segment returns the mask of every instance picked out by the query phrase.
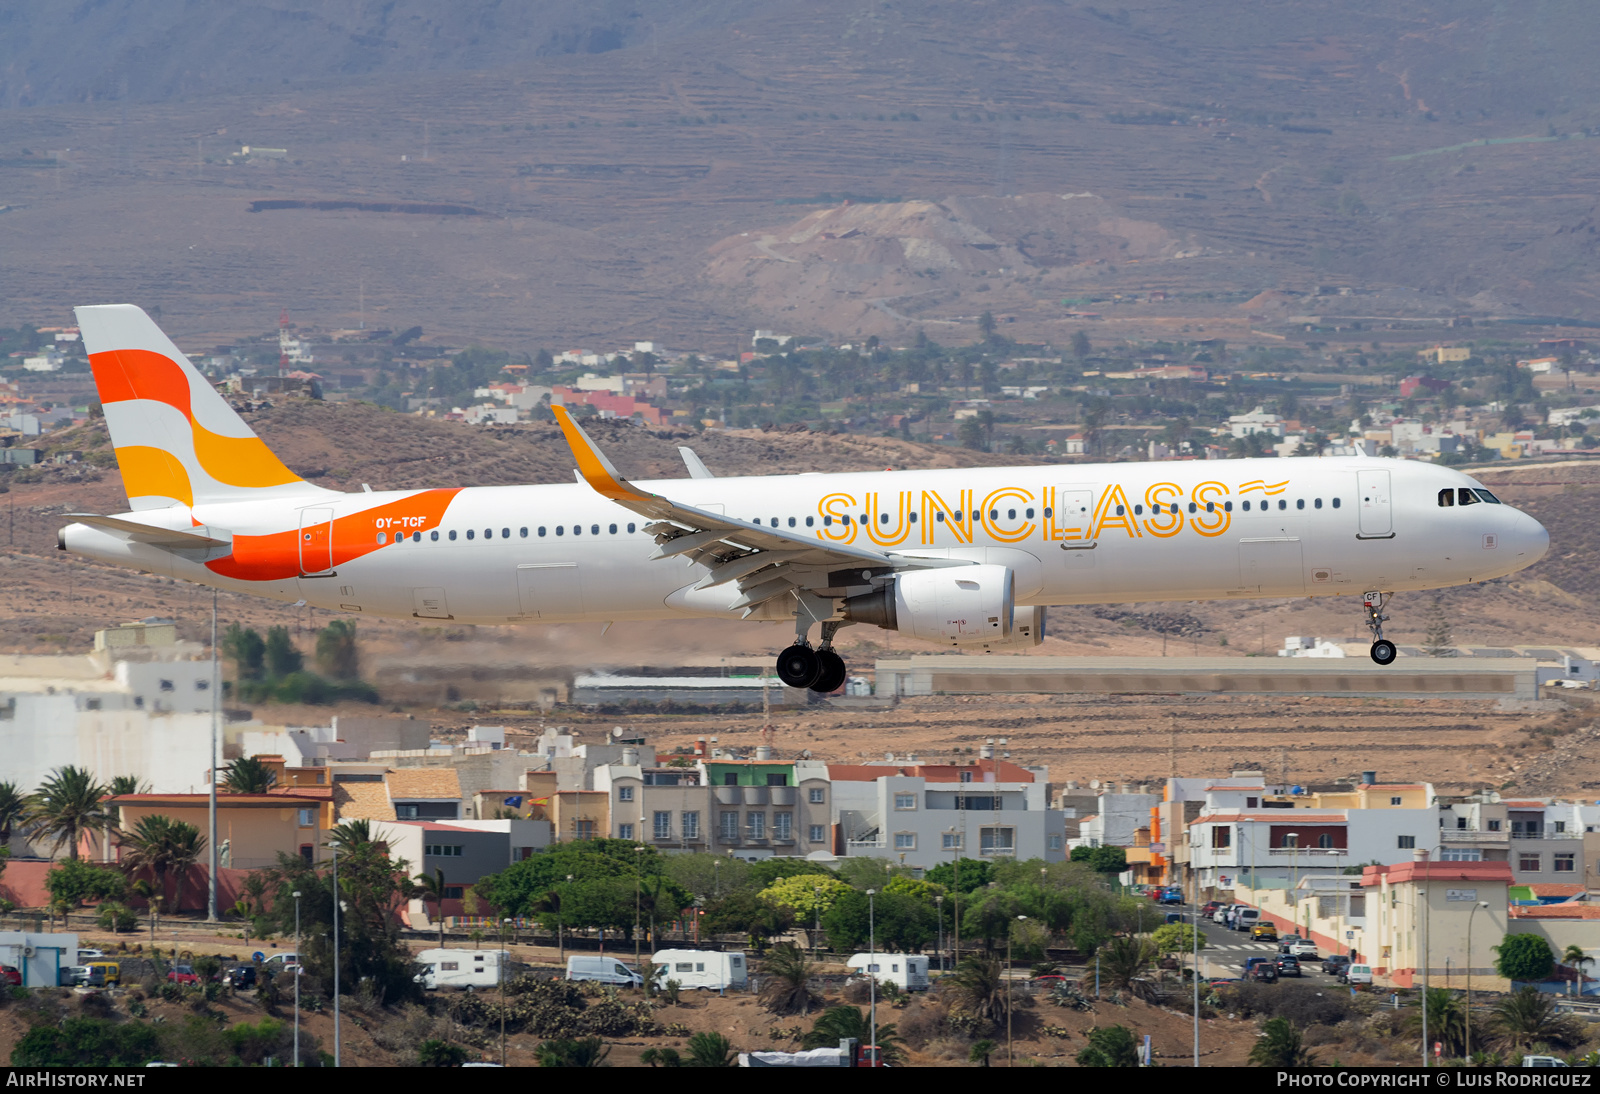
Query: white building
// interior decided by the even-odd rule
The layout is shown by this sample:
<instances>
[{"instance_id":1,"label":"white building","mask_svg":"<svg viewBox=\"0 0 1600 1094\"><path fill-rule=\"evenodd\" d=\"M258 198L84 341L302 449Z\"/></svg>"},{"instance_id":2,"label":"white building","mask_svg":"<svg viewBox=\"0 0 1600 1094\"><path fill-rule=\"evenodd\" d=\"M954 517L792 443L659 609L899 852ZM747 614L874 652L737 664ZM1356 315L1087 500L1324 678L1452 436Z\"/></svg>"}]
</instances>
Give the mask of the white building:
<instances>
[{"instance_id":1,"label":"white building","mask_svg":"<svg viewBox=\"0 0 1600 1094\"><path fill-rule=\"evenodd\" d=\"M1279 657L1328 658L1343 658L1347 655L1341 646L1331 641L1319 637L1305 636L1287 636L1284 642L1284 647L1276 652Z\"/></svg>"},{"instance_id":2,"label":"white building","mask_svg":"<svg viewBox=\"0 0 1600 1094\"><path fill-rule=\"evenodd\" d=\"M0 931L0 963L19 969L22 978L21 986L31 988L60 986L59 972L77 963L79 936L75 933L50 933L15 931Z\"/></svg>"},{"instance_id":3,"label":"white building","mask_svg":"<svg viewBox=\"0 0 1600 1094\"><path fill-rule=\"evenodd\" d=\"M909 757L906 764L828 765L836 829L835 853L843 857L865 856L883 858L924 870L953 860L958 852L964 857L1062 860L1066 859L1065 816L1060 810L1049 809L1046 771L985 757L969 765L919 764Z\"/></svg>"},{"instance_id":4,"label":"white building","mask_svg":"<svg viewBox=\"0 0 1600 1094\"><path fill-rule=\"evenodd\" d=\"M1280 437L1285 433L1281 418L1275 413L1265 411L1264 406L1259 406L1249 413L1230 416L1228 423L1229 434L1235 438L1243 438L1259 433Z\"/></svg>"}]
</instances>

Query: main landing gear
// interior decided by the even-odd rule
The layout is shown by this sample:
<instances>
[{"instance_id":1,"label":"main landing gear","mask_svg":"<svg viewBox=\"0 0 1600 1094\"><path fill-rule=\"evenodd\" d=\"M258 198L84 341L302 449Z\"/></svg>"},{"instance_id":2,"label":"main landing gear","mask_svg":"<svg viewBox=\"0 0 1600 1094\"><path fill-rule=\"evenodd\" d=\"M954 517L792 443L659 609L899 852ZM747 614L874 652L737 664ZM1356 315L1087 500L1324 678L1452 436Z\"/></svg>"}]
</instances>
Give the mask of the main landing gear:
<instances>
[{"instance_id":1,"label":"main landing gear","mask_svg":"<svg viewBox=\"0 0 1600 1094\"><path fill-rule=\"evenodd\" d=\"M822 623L822 647L813 649L807 638L810 620L803 613L797 623L797 641L778 655L776 670L781 681L789 687L809 689L820 694L831 694L844 684L847 674L846 662L831 648L834 636L845 621L831 621Z\"/></svg>"},{"instance_id":2,"label":"main landing gear","mask_svg":"<svg viewBox=\"0 0 1600 1094\"><path fill-rule=\"evenodd\" d=\"M1380 666L1387 666L1396 659L1397 651L1395 644L1383 638L1382 625L1389 617L1383 614L1383 610L1392 595L1374 591L1364 593L1363 601L1366 623L1374 638L1370 651L1371 659Z\"/></svg>"}]
</instances>

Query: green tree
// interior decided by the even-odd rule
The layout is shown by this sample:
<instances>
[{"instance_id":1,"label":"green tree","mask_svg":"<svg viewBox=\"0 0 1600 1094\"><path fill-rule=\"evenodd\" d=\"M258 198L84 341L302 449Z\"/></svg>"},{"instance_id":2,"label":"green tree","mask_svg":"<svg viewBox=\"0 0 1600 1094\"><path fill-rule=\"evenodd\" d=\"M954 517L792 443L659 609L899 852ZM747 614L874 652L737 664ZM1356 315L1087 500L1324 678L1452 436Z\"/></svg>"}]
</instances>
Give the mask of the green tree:
<instances>
[{"instance_id":1,"label":"green tree","mask_svg":"<svg viewBox=\"0 0 1600 1094\"><path fill-rule=\"evenodd\" d=\"M804 951L792 944L785 943L774 947L763 960L761 968L762 986L760 997L762 1005L771 1012L778 1015L806 1014L821 1004L821 997L809 984L819 971L817 965L808 959Z\"/></svg>"},{"instance_id":2,"label":"green tree","mask_svg":"<svg viewBox=\"0 0 1600 1094\"><path fill-rule=\"evenodd\" d=\"M1139 1067L1138 1046L1132 1033L1126 1026L1118 1025L1091 1028L1087 1034L1088 1045L1077 1054L1076 1061L1081 1067Z\"/></svg>"},{"instance_id":3,"label":"green tree","mask_svg":"<svg viewBox=\"0 0 1600 1094\"><path fill-rule=\"evenodd\" d=\"M351 680L359 677L359 656L355 621L335 619L317 633L315 653L318 668L327 675L339 680Z\"/></svg>"},{"instance_id":4,"label":"green tree","mask_svg":"<svg viewBox=\"0 0 1600 1094\"><path fill-rule=\"evenodd\" d=\"M651 1047L644 1050L640 1056L640 1061L644 1066L670 1068L683 1066L681 1055L675 1049L668 1047Z\"/></svg>"},{"instance_id":5,"label":"green tree","mask_svg":"<svg viewBox=\"0 0 1600 1094\"><path fill-rule=\"evenodd\" d=\"M976 890L987 887L992 878L991 864L987 861L978 859L962 859L958 869L954 862L940 864L926 871L923 879L941 886L948 892L959 889L963 896ZM959 886L957 875L959 871Z\"/></svg>"},{"instance_id":6,"label":"green tree","mask_svg":"<svg viewBox=\"0 0 1600 1094\"><path fill-rule=\"evenodd\" d=\"M1579 974L1580 982L1588 965L1594 962L1594 958L1588 955L1582 946L1575 944L1570 944L1563 953L1561 962Z\"/></svg>"},{"instance_id":7,"label":"green tree","mask_svg":"<svg viewBox=\"0 0 1600 1094\"><path fill-rule=\"evenodd\" d=\"M151 793L149 784L141 781L136 776L124 775L114 776L107 787L107 797Z\"/></svg>"},{"instance_id":8,"label":"green tree","mask_svg":"<svg viewBox=\"0 0 1600 1094\"><path fill-rule=\"evenodd\" d=\"M253 629L246 629L236 623L231 625L225 633L221 644L222 654L235 662L237 678L242 681L254 681L262 679L265 673L265 660L266 646L260 634Z\"/></svg>"},{"instance_id":9,"label":"green tree","mask_svg":"<svg viewBox=\"0 0 1600 1094\"><path fill-rule=\"evenodd\" d=\"M1080 363L1091 354L1091 345L1090 340L1085 331L1081 329L1073 334L1071 341L1072 354Z\"/></svg>"},{"instance_id":10,"label":"green tree","mask_svg":"<svg viewBox=\"0 0 1600 1094\"><path fill-rule=\"evenodd\" d=\"M1278 1017L1267 1020L1262 1026L1262 1035L1253 1046L1249 1056L1249 1062L1257 1066L1278 1068L1315 1066L1316 1056L1303 1046L1303 1036L1299 1028L1286 1018Z\"/></svg>"},{"instance_id":11,"label":"green tree","mask_svg":"<svg viewBox=\"0 0 1600 1094\"><path fill-rule=\"evenodd\" d=\"M700 1032L691 1036L687 1044L688 1055L684 1066L725 1068L735 1066L738 1054L728 1039L719 1033L711 1032Z\"/></svg>"},{"instance_id":12,"label":"green tree","mask_svg":"<svg viewBox=\"0 0 1600 1094\"><path fill-rule=\"evenodd\" d=\"M1424 1001L1427 1014L1428 1040L1441 1042L1445 1056L1456 1057L1464 1051L1466 1032L1466 1015L1463 995L1444 988L1430 988L1426 990ZM1406 1026L1408 1032L1420 1038L1423 1027L1422 1014L1419 1009L1409 1015Z\"/></svg>"},{"instance_id":13,"label":"green tree","mask_svg":"<svg viewBox=\"0 0 1600 1094\"><path fill-rule=\"evenodd\" d=\"M1167 955L1178 953L1192 953L1197 942L1200 950L1206 947L1206 939L1203 932L1197 933L1191 925L1183 923L1171 923L1158 927L1151 933L1151 941L1157 953Z\"/></svg>"},{"instance_id":14,"label":"green tree","mask_svg":"<svg viewBox=\"0 0 1600 1094\"><path fill-rule=\"evenodd\" d=\"M851 886L829 875L813 875L789 876L772 883L760 892L760 897L775 906L789 909L801 925L812 922L818 914L826 912L842 894L852 891Z\"/></svg>"},{"instance_id":15,"label":"green tree","mask_svg":"<svg viewBox=\"0 0 1600 1094\"><path fill-rule=\"evenodd\" d=\"M991 1057L996 1047L994 1041L987 1039L980 1039L971 1045L969 1053L969 1062L977 1063L983 1067L989 1067Z\"/></svg>"},{"instance_id":16,"label":"green tree","mask_svg":"<svg viewBox=\"0 0 1600 1094\"><path fill-rule=\"evenodd\" d=\"M161 1055L160 1038L154 1028L142 1022L132 1021L120 1024L108 1019L85 1017L71 1017L59 1024L37 1025L19 1040L9 1056L13 1067L104 1067L127 1068L142 1067Z\"/></svg>"},{"instance_id":17,"label":"green tree","mask_svg":"<svg viewBox=\"0 0 1600 1094\"><path fill-rule=\"evenodd\" d=\"M126 893L125 877L113 867L97 865L70 858L55 865L46 874L45 885L53 903L69 909L80 906L88 901L120 900Z\"/></svg>"},{"instance_id":18,"label":"green tree","mask_svg":"<svg viewBox=\"0 0 1600 1094\"><path fill-rule=\"evenodd\" d=\"M443 868L436 868L433 874L419 874L413 879L419 896L426 902L432 902L439 928L439 948L445 948L443 904L446 889Z\"/></svg>"},{"instance_id":19,"label":"green tree","mask_svg":"<svg viewBox=\"0 0 1600 1094\"><path fill-rule=\"evenodd\" d=\"M980 315L978 323L980 336L986 341L993 339L997 331L997 324L991 311L986 310Z\"/></svg>"},{"instance_id":20,"label":"green tree","mask_svg":"<svg viewBox=\"0 0 1600 1094\"><path fill-rule=\"evenodd\" d=\"M1154 947L1149 939L1135 936L1120 936L1113 938L1099 953L1100 978L1110 988L1127 989L1148 970L1156 955Z\"/></svg>"},{"instance_id":21,"label":"green tree","mask_svg":"<svg viewBox=\"0 0 1600 1094\"><path fill-rule=\"evenodd\" d=\"M938 919L931 904L913 897L882 891L870 900L864 891L851 890L840 894L823 917L822 925L832 949L843 951L865 949L874 939L878 951L913 952L922 949L938 936Z\"/></svg>"},{"instance_id":22,"label":"green tree","mask_svg":"<svg viewBox=\"0 0 1600 1094\"><path fill-rule=\"evenodd\" d=\"M702 930L715 934L739 933L747 935L756 947L764 946L766 940L789 929L796 919L791 908L776 906L750 890L738 890L706 904L703 909Z\"/></svg>"},{"instance_id":23,"label":"green tree","mask_svg":"<svg viewBox=\"0 0 1600 1094\"><path fill-rule=\"evenodd\" d=\"M77 859L82 836L101 832L111 825L112 820L103 803L107 788L98 783L87 769L69 765L54 769L32 796L27 817L28 825L51 840L54 853L66 846L69 859Z\"/></svg>"},{"instance_id":24,"label":"green tree","mask_svg":"<svg viewBox=\"0 0 1600 1094\"><path fill-rule=\"evenodd\" d=\"M418 1065L422 1067L459 1067L467 1060L468 1052L464 1047L442 1039L432 1038L422 1042L418 1047Z\"/></svg>"},{"instance_id":25,"label":"green tree","mask_svg":"<svg viewBox=\"0 0 1600 1094\"><path fill-rule=\"evenodd\" d=\"M269 629L266 638L264 652L266 676L272 679L281 679L303 670L304 657L294 645L286 626L277 626Z\"/></svg>"},{"instance_id":26,"label":"green tree","mask_svg":"<svg viewBox=\"0 0 1600 1094\"><path fill-rule=\"evenodd\" d=\"M1512 934L1506 936L1501 944L1493 948L1496 955L1496 969L1499 974L1509 980L1527 982L1536 982L1548 979L1554 970L1554 956L1547 941L1540 936L1531 934Z\"/></svg>"},{"instance_id":27,"label":"green tree","mask_svg":"<svg viewBox=\"0 0 1600 1094\"><path fill-rule=\"evenodd\" d=\"M835 872L803 858L787 857L775 857L749 863L744 883L757 889L766 889L781 880L799 876L836 878Z\"/></svg>"},{"instance_id":28,"label":"green tree","mask_svg":"<svg viewBox=\"0 0 1600 1094\"><path fill-rule=\"evenodd\" d=\"M229 792L237 794L265 794L272 789L276 782L276 772L258 756L238 758L223 769L223 787Z\"/></svg>"},{"instance_id":29,"label":"green tree","mask_svg":"<svg viewBox=\"0 0 1600 1094\"><path fill-rule=\"evenodd\" d=\"M828 1007L816 1020L812 1030L805 1035L801 1042L801 1050L807 1050L837 1046L842 1039L854 1039L861 1047L874 1044L872 1027L868 1017L860 1007L848 1005ZM881 1060L889 1066L902 1066L906 1060L906 1051L895 1024L879 1022L876 1028L876 1042Z\"/></svg>"}]
</instances>

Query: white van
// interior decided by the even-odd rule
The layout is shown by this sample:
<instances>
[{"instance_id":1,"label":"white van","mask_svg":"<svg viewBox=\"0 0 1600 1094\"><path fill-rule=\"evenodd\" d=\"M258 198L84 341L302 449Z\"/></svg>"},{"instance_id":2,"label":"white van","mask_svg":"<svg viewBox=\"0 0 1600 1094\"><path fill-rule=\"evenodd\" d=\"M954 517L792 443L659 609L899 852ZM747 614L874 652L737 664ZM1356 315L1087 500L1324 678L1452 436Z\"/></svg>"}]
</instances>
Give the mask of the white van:
<instances>
[{"instance_id":1,"label":"white van","mask_svg":"<svg viewBox=\"0 0 1600 1094\"><path fill-rule=\"evenodd\" d=\"M1340 982L1353 985L1360 984L1371 985L1373 981L1373 973L1370 965L1362 964L1353 964L1346 966L1338 978Z\"/></svg>"},{"instance_id":2,"label":"white van","mask_svg":"<svg viewBox=\"0 0 1600 1094\"><path fill-rule=\"evenodd\" d=\"M440 988L456 988L469 990L494 987L499 985L503 968L511 959L508 951L484 951L434 948L421 951L415 959L423 968L413 979L427 990L436 990Z\"/></svg>"},{"instance_id":3,"label":"white van","mask_svg":"<svg viewBox=\"0 0 1600 1094\"><path fill-rule=\"evenodd\" d=\"M573 981L594 981L622 986L642 987L645 979L635 970L610 957L602 956L572 956L568 958L566 979Z\"/></svg>"},{"instance_id":4,"label":"white van","mask_svg":"<svg viewBox=\"0 0 1600 1094\"><path fill-rule=\"evenodd\" d=\"M1244 908L1237 913L1234 927L1235 931L1248 931L1260 921L1260 911L1253 908Z\"/></svg>"},{"instance_id":5,"label":"white van","mask_svg":"<svg viewBox=\"0 0 1600 1094\"><path fill-rule=\"evenodd\" d=\"M744 952L725 952L675 949L659 951L652 955L652 961L657 967L656 982L663 987L668 980L675 980L683 989L725 990L745 988L748 983L748 962Z\"/></svg>"},{"instance_id":6,"label":"white van","mask_svg":"<svg viewBox=\"0 0 1600 1094\"><path fill-rule=\"evenodd\" d=\"M891 953L859 953L852 956L846 964L857 974L873 976L881 982L892 982L905 991L926 990L929 986L929 958L923 955Z\"/></svg>"}]
</instances>

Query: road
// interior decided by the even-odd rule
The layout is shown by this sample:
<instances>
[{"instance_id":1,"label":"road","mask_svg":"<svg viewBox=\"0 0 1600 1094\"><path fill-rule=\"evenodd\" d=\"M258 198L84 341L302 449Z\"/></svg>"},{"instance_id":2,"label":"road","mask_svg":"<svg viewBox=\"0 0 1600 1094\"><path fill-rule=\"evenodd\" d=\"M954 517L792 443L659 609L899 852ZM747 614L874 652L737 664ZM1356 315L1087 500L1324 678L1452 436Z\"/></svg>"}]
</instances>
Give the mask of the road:
<instances>
[{"instance_id":1,"label":"road","mask_svg":"<svg viewBox=\"0 0 1600 1094\"><path fill-rule=\"evenodd\" d=\"M1208 920L1202 920L1201 931L1206 943L1201 955L1209 960L1214 970L1228 976L1242 976L1245 960L1256 956L1277 956L1278 943L1251 941L1246 932L1231 931ZM1337 984L1337 979L1321 972L1320 962L1327 954L1319 950L1318 959L1301 961L1302 982ZM1294 977L1284 978L1291 983Z\"/></svg>"}]
</instances>

